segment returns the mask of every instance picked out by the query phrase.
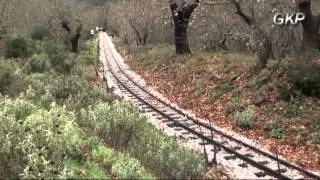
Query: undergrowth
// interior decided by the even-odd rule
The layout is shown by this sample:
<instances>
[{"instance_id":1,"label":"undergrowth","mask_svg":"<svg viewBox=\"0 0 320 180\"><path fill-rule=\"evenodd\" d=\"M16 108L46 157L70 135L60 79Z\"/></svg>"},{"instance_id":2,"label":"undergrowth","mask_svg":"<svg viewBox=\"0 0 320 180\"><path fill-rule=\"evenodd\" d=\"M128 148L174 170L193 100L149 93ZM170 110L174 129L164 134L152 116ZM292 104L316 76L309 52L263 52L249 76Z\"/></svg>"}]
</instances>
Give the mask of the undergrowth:
<instances>
[{"instance_id":1,"label":"undergrowth","mask_svg":"<svg viewBox=\"0 0 320 180\"><path fill-rule=\"evenodd\" d=\"M97 40L93 39L84 44L79 54L70 53L62 43L49 40L41 41L42 37L37 37L37 43L29 57L23 57L0 60L0 156L0 175L3 174L5 178L40 179L118 179L197 178L202 176L205 170L202 156L197 152L189 150L182 144L173 140L146 122L146 118L142 116L140 111L131 103L123 101L117 101L102 88L93 87L91 83L92 72L99 64L97 53Z\"/></svg>"}]
</instances>

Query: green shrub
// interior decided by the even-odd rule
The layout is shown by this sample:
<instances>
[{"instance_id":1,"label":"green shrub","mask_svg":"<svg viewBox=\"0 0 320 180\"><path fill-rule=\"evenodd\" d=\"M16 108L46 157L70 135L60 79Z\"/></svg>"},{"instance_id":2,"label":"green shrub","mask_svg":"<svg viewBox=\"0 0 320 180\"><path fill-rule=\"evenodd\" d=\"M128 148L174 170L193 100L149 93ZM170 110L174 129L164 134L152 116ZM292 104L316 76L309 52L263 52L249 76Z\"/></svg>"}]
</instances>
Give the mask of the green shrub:
<instances>
[{"instance_id":1,"label":"green shrub","mask_svg":"<svg viewBox=\"0 0 320 180\"><path fill-rule=\"evenodd\" d=\"M113 179L107 175L105 169L102 168L95 164L84 162L78 161L80 160L70 159L65 160L64 163L65 164L63 169L61 175L59 175L59 179Z\"/></svg>"},{"instance_id":2,"label":"green shrub","mask_svg":"<svg viewBox=\"0 0 320 180\"><path fill-rule=\"evenodd\" d=\"M91 120L96 126L99 135L113 147L127 147L129 142L132 141L141 129L141 125L145 120L140 117L140 113L136 113L139 111L130 103L123 103L116 101L110 105L111 104L100 104L95 106L89 110L89 114L91 118ZM105 120L108 119L108 121Z\"/></svg>"},{"instance_id":3,"label":"green shrub","mask_svg":"<svg viewBox=\"0 0 320 180\"><path fill-rule=\"evenodd\" d=\"M235 113L234 118L235 121L238 126L242 128L252 128L254 125L254 121L256 117L256 115L255 106L249 106L247 109L241 112L239 111Z\"/></svg>"},{"instance_id":4,"label":"green shrub","mask_svg":"<svg viewBox=\"0 0 320 180\"><path fill-rule=\"evenodd\" d=\"M242 95L242 91L244 91L240 88L236 88L231 91L232 97L238 97Z\"/></svg>"},{"instance_id":5,"label":"green shrub","mask_svg":"<svg viewBox=\"0 0 320 180\"><path fill-rule=\"evenodd\" d=\"M300 90L304 94L308 96L311 96L320 97L320 69L319 56L320 56L319 52L315 52L311 51L306 54L305 54L297 61L289 66L287 72L287 79L293 84L294 88Z\"/></svg>"},{"instance_id":6,"label":"green shrub","mask_svg":"<svg viewBox=\"0 0 320 180\"><path fill-rule=\"evenodd\" d=\"M36 103L42 106L47 107L52 103L50 102L55 102L61 105L66 105L68 109L73 110L79 110L84 107L91 105L97 104L100 102L108 102L112 101L111 96L102 90L96 89L89 84L88 80L78 76L70 75L66 76L61 74L45 73L47 74L30 74L27 78L30 83L30 87L26 94L28 99L32 100Z\"/></svg>"},{"instance_id":7,"label":"green shrub","mask_svg":"<svg viewBox=\"0 0 320 180\"><path fill-rule=\"evenodd\" d=\"M28 52L28 45L27 41L23 38L15 38L7 40L6 45L5 56L8 58L19 58L28 57L29 53Z\"/></svg>"},{"instance_id":8,"label":"green shrub","mask_svg":"<svg viewBox=\"0 0 320 180\"><path fill-rule=\"evenodd\" d=\"M98 65L100 63L99 58L99 56L97 52L98 47L98 43L97 39L89 41L88 41L83 45L83 49L80 53L80 57L82 57L82 59L81 63L84 64L90 65L93 64Z\"/></svg>"},{"instance_id":9,"label":"green shrub","mask_svg":"<svg viewBox=\"0 0 320 180\"><path fill-rule=\"evenodd\" d=\"M19 63L16 62L12 60L6 60L4 61L0 60L0 93L11 96L17 96L22 92L24 92L27 88L27 83L25 79L25 75L22 70L19 64Z\"/></svg>"},{"instance_id":10,"label":"green shrub","mask_svg":"<svg viewBox=\"0 0 320 180\"><path fill-rule=\"evenodd\" d=\"M35 108L30 102L22 99L12 100L4 98L1 104L0 113L0 118L1 122L0 127L0 142L1 146L0 151L0 160L1 164L5 165L9 175L14 178L57 178L60 172L65 157L72 157L77 155L79 147L84 143L83 133L80 129L76 127L74 114L65 110L63 107L53 106L49 111Z\"/></svg>"},{"instance_id":11,"label":"green shrub","mask_svg":"<svg viewBox=\"0 0 320 180\"><path fill-rule=\"evenodd\" d=\"M155 178L151 176L153 175L148 174L137 159L132 158L127 154L120 154L117 156L117 160L112 166L112 171L114 174L115 175L121 179L153 179Z\"/></svg>"},{"instance_id":12,"label":"green shrub","mask_svg":"<svg viewBox=\"0 0 320 180\"><path fill-rule=\"evenodd\" d=\"M192 178L199 178L205 170L204 160L202 156L196 152L188 149L171 138L163 135L162 132L158 131L150 130L155 127L150 127L150 129L144 132L147 137L142 140L138 142L134 152L131 152L136 156L141 158L141 162L151 169L162 178L185 179ZM147 148L142 148L144 143L150 144L145 147Z\"/></svg>"},{"instance_id":13,"label":"green shrub","mask_svg":"<svg viewBox=\"0 0 320 180\"><path fill-rule=\"evenodd\" d=\"M45 52L48 56L49 57L52 68L57 72L62 73L70 73L75 63L76 55L67 51L68 49L63 43L55 41L49 41L44 44L44 48Z\"/></svg>"},{"instance_id":14,"label":"green shrub","mask_svg":"<svg viewBox=\"0 0 320 180\"><path fill-rule=\"evenodd\" d=\"M201 79L203 78L196 80L195 87L195 88L199 90L203 89L203 88L205 85L205 79Z\"/></svg>"},{"instance_id":15,"label":"green shrub","mask_svg":"<svg viewBox=\"0 0 320 180\"><path fill-rule=\"evenodd\" d=\"M270 123L265 124L264 129L266 131L267 131L269 136L273 138L280 139L284 138L285 134L285 129L283 121L283 117L277 117L276 121L268 122Z\"/></svg>"},{"instance_id":16,"label":"green shrub","mask_svg":"<svg viewBox=\"0 0 320 180\"><path fill-rule=\"evenodd\" d=\"M9 116L13 117L16 121L23 121L37 109L34 105L23 99L19 97L17 99L13 100L6 98L2 99L0 103L0 110L5 116Z\"/></svg>"},{"instance_id":17,"label":"green shrub","mask_svg":"<svg viewBox=\"0 0 320 180\"><path fill-rule=\"evenodd\" d=\"M115 154L112 149L107 148L101 144L92 149L91 154L91 155L95 161L96 160L102 162L105 167L108 168L112 167L113 162L116 160L114 157Z\"/></svg>"},{"instance_id":18,"label":"green shrub","mask_svg":"<svg viewBox=\"0 0 320 180\"><path fill-rule=\"evenodd\" d=\"M46 54L35 54L29 58L27 63L26 68L28 73L43 73L47 71L50 71L51 67L51 64L49 58Z\"/></svg>"},{"instance_id":19,"label":"green shrub","mask_svg":"<svg viewBox=\"0 0 320 180\"><path fill-rule=\"evenodd\" d=\"M139 160L143 166L148 168L153 173L157 175L157 177L164 178L176 178L183 179L193 177L200 177L204 171L204 161L202 156L196 152L189 150L182 145L176 142L169 137L163 134L160 130L156 130L152 125L145 122L145 118L141 116L137 108L126 102L118 102L118 101L111 104L104 104L93 106L86 115L82 115L82 117L88 117L95 125L99 135L103 138L108 145L129 153L132 156Z\"/></svg>"},{"instance_id":20,"label":"green shrub","mask_svg":"<svg viewBox=\"0 0 320 180\"><path fill-rule=\"evenodd\" d=\"M280 97L282 100L289 101L293 99L297 99L301 97L301 92L292 88L293 87L289 87L286 85L285 85L280 84L276 86L278 87L280 93Z\"/></svg>"},{"instance_id":21,"label":"green shrub","mask_svg":"<svg viewBox=\"0 0 320 180\"><path fill-rule=\"evenodd\" d=\"M96 137L94 137L89 139L89 143L91 147L91 155L93 159L94 160L100 164L107 170L111 170L112 173L119 178L124 179L149 179L154 178L151 174L147 173L145 169L141 166L141 164L137 159L133 158L128 154L117 153L112 150L112 149L105 147L103 143Z\"/></svg>"},{"instance_id":22,"label":"green shrub","mask_svg":"<svg viewBox=\"0 0 320 180\"><path fill-rule=\"evenodd\" d=\"M207 97L206 99L206 103L211 103L218 99L219 97L223 95L223 93L221 91L217 90L213 90Z\"/></svg>"},{"instance_id":23,"label":"green shrub","mask_svg":"<svg viewBox=\"0 0 320 180\"><path fill-rule=\"evenodd\" d=\"M48 29L49 28L47 28L43 26L37 26L35 27L34 27L31 33L31 38L35 40L42 40L47 37L50 37L50 33Z\"/></svg>"},{"instance_id":24,"label":"green shrub","mask_svg":"<svg viewBox=\"0 0 320 180\"><path fill-rule=\"evenodd\" d=\"M290 102L286 108L285 115L284 113L285 117L290 118L299 116L301 113L301 109L299 108L303 106L298 102Z\"/></svg>"},{"instance_id":25,"label":"green shrub","mask_svg":"<svg viewBox=\"0 0 320 180\"><path fill-rule=\"evenodd\" d=\"M86 174L87 178L92 179L111 179L110 177L106 175L107 172L102 168L95 164L89 164L88 166L87 164L87 169Z\"/></svg>"},{"instance_id":26,"label":"green shrub","mask_svg":"<svg viewBox=\"0 0 320 180\"><path fill-rule=\"evenodd\" d=\"M228 82L224 83L219 86L219 88L222 92L226 92L232 90L234 88L233 85Z\"/></svg>"},{"instance_id":27,"label":"green shrub","mask_svg":"<svg viewBox=\"0 0 320 180\"><path fill-rule=\"evenodd\" d=\"M301 113L301 109L300 108L302 105L303 99L304 97L300 91L292 89L288 89L285 85L281 85L279 86L280 94L280 98L286 101L287 105L285 109L285 117L292 118L292 117L296 117Z\"/></svg>"},{"instance_id":28,"label":"green shrub","mask_svg":"<svg viewBox=\"0 0 320 180\"><path fill-rule=\"evenodd\" d=\"M8 90L8 87L14 79L13 73L11 68L6 65L0 64L0 93L2 93Z\"/></svg>"},{"instance_id":29,"label":"green shrub","mask_svg":"<svg viewBox=\"0 0 320 180\"><path fill-rule=\"evenodd\" d=\"M320 132L320 119L319 119L315 121L313 125L312 125L314 130L319 130Z\"/></svg>"},{"instance_id":30,"label":"green shrub","mask_svg":"<svg viewBox=\"0 0 320 180\"><path fill-rule=\"evenodd\" d=\"M234 87L233 85L228 82L226 82L221 84L218 87L210 93L206 100L206 103L211 103L218 99L219 97L223 96L226 92L231 91Z\"/></svg>"},{"instance_id":31,"label":"green shrub","mask_svg":"<svg viewBox=\"0 0 320 180\"><path fill-rule=\"evenodd\" d=\"M312 143L315 144L320 144L320 135L316 135L312 136Z\"/></svg>"},{"instance_id":32,"label":"green shrub","mask_svg":"<svg viewBox=\"0 0 320 180\"><path fill-rule=\"evenodd\" d=\"M64 170L63 168L62 173L59 178L64 179L73 179L80 178L79 175L79 174L81 167L81 163L77 160L72 159L68 158L69 159L65 160L63 164L64 164Z\"/></svg>"},{"instance_id":33,"label":"green shrub","mask_svg":"<svg viewBox=\"0 0 320 180\"><path fill-rule=\"evenodd\" d=\"M224 111L225 114L228 115L233 112L239 108L243 107L244 106L243 97L239 95L239 96L234 97L227 103L225 108Z\"/></svg>"},{"instance_id":34,"label":"green shrub","mask_svg":"<svg viewBox=\"0 0 320 180\"><path fill-rule=\"evenodd\" d=\"M271 129L271 130L269 134L270 136L277 139L281 139L284 138L285 133L285 129L283 128L275 128Z\"/></svg>"}]
</instances>

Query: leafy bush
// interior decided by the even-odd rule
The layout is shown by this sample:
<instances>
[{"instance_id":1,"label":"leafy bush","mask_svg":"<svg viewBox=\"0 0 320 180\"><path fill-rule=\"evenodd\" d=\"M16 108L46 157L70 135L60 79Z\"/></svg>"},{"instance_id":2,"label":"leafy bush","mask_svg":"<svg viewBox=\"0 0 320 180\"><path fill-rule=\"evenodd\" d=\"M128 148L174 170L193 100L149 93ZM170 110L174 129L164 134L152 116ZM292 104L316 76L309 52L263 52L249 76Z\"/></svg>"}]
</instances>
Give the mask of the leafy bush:
<instances>
[{"instance_id":1,"label":"leafy bush","mask_svg":"<svg viewBox=\"0 0 320 180\"><path fill-rule=\"evenodd\" d=\"M320 97L320 67L319 56L320 56L319 52L310 52L306 54L305 54L296 62L288 67L287 76L288 80L293 84L294 88L300 90L304 94L308 96L311 96Z\"/></svg>"},{"instance_id":2,"label":"leafy bush","mask_svg":"<svg viewBox=\"0 0 320 180\"><path fill-rule=\"evenodd\" d=\"M112 169L112 171L114 174L115 175L121 179L155 179L150 174L146 173L145 169L141 166L140 162L136 159L132 158L127 154L119 154L117 157L117 161L113 164Z\"/></svg>"},{"instance_id":3,"label":"leafy bush","mask_svg":"<svg viewBox=\"0 0 320 180\"><path fill-rule=\"evenodd\" d=\"M315 121L313 125L313 129L315 130L319 130L320 132L320 119L319 119Z\"/></svg>"},{"instance_id":4,"label":"leafy bush","mask_svg":"<svg viewBox=\"0 0 320 180\"><path fill-rule=\"evenodd\" d=\"M1 61L0 59L0 93L11 96L16 96L27 89L27 83L25 79L25 74L23 74L22 70L19 66L18 63L11 60Z\"/></svg>"},{"instance_id":5,"label":"leafy bush","mask_svg":"<svg viewBox=\"0 0 320 180\"><path fill-rule=\"evenodd\" d=\"M14 79L12 72L12 69L10 67L0 64L0 93L1 93L5 92L8 88L8 87Z\"/></svg>"},{"instance_id":6,"label":"leafy bush","mask_svg":"<svg viewBox=\"0 0 320 180\"><path fill-rule=\"evenodd\" d=\"M28 52L28 45L27 41L23 38L15 38L7 40L6 45L5 56L8 58L19 58L28 57L29 53Z\"/></svg>"},{"instance_id":7,"label":"leafy bush","mask_svg":"<svg viewBox=\"0 0 320 180\"><path fill-rule=\"evenodd\" d=\"M228 82L221 84L219 87L220 90L224 92L226 92L232 90L234 88L233 85Z\"/></svg>"},{"instance_id":8,"label":"leafy bush","mask_svg":"<svg viewBox=\"0 0 320 180\"><path fill-rule=\"evenodd\" d=\"M273 138L281 139L284 138L285 134L285 128L283 122L283 118L281 117L279 117L275 120L277 121L268 122L270 123L265 124L264 130L267 131L269 136Z\"/></svg>"},{"instance_id":9,"label":"leafy bush","mask_svg":"<svg viewBox=\"0 0 320 180\"><path fill-rule=\"evenodd\" d=\"M302 110L299 108L303 106L299 103L301 102L292 101L291 100L286 108L285 115L284 113L285 117L289 118L296 117L300 115Z\"/></svg>"},{"instance_id":10,"label":"leafy bush","mask_svg":"<svg viewBox=\"0 0 320 180\"><path fill-rule=\"evenodd\" d=\"M98 47L98 41L96 40L91 40L93 41L88 41L83 45L83 49L80 53L80 55L84 61L81 62L84 64L93 64L98 65L100 63L99 58L97 51Z\"/></svg>"},{"instance_id":11,"label":"leafy bush","mask_svg":"<svg viewBox=\"0 0 320 180\"><path fill-rule=\"evenodd\" d=\"M91 107L88 113L84 115L82 114L82 117L88 117L97 130L99 135L104 139L106 143L115 148L127 152L131 155L139 160L143 166L149 169L160 178L181 178L183 179L193 177L200 177L204 170L204 164L203 157L199 154L186 148L182 145L176 142L169 137L163 134L160 130L156 130L152 125L145 122L145 118L140 116L140 112L132 104L125 102L120 102L116 101L110 105L108 104L102 104Z\"/></svg>"},{"instance_id":12,"label":"leafy bush","mask_svg":"<svg viewBox=\"0 0 320 180\"><path fill-rule=\"evenodd\" d=\"M34 27L31 33L31 38L35 40L42 40L46 37L50 37L50 33L48 29L49 28L47 28L43 26L37 26L35 27Z\"/></svg>"},{"instance_id":13,"label":"leafy bush","mask_svg":"<svg viewBox=\"0 0 320 180\"><path fill-rule=\"evenodd\" d=\"M312 136L312 143L315 144L320 144L320 135L316 135Z\"/></svg>"},{"instance_id":14,"label":"leafy bush","mask_svg":"<svg viewBox=\"0 0 320 180\"><path fill-rule=\"evenodd\" d=\"M118 153L109 148L105 147L103 143L96 137L93 137L89 139L89 143L91 147L91 155L94 160L100 164L102 164L105 169L110 170L113 174L114 175L121 179L149 179L154 178L151 174L147 173L145 169L141 166L141 164L137 159L133 158L128 154L126 154Z\"/></svg>"},{"instance_id":15,"label":"leafy bush","mask_svg":"<svg viewBox=\"0 0 320 180\"><path fill-rule=\"evenodd\" d=\"M227 103L225 108L224 111L225 114L228 115L233 112L237 110L238 109L242 108L244 106L243 97L239 95L239 96L234 97Z\"/></svg>"},{"instance_id":16,"label":"leafy bush","mask_svg":"<svg viewBox=\"0 0 320 180\"><path fill-rule=\"evenodd\" d=\"M280 94L280 98L286 101L287 105L287 106L285 110L285 117L292 118L292 117L296 117L301 113L301 109L300 108L302 105L303 97L302 92L298 91L300 90L290 89L284 85L280 85L279 88Z\"/></svg>"},{"instance_id":17,"label":"leafy bush","mask_svg":"<svg viewBox=\"0 0 320 180\"><path fill-rule=\"evenodd\" d=\"M274 138L281 139L284 137L285 133L285 129L283 128L275 128L271 130L269 134L270 136Z\"/></svg>"},{"instance_id":18,"label":"leafy bush","mask_svg":"<svg viewBox=\"0 0 320 180\"><path fill-rule=\"evenodd\" d=\"M234 89L233 89L231 93L232 95L232 97L239 97L242 93L242 89L240 88L236 88Z\"/></svg>"},{"instance_id":19,"label":"leafy bush","mask_svg":"<svg viewBox=\"0 0 320 180\"><path fill-rule=\"evenodd\" d=\"M233 85L228 82L227 82L220 84L215 90L210 93L206 100L206 103L211 103L213 102L223 95L227 92L232 90L234 88Z\"/></svg>"},{"instance_id":20,"label":"leafy bush","mask_svg":"<svg viewBox=\"0 0 320 180\"><path fill-rule=\"evenodd\" d=\"M68 109L73 110L78 110L84 107L102 102L109 102L113 99L108 94L100 90L93 88L86 79L83 79L82 77L70 75L66 76L59 74L48 73L44 74L30 74L27 78L30 83L30 87L26 94L28 99L30 99L44 107L48 107L52 102L56 102L61 105L66 105Z\"/></svg>"},{"instance_id":21,"label":"leafy bush","mask_svg":"<svg viewBox=\"0 0 320 180\"><path fill-rule=\"evenodd\" d=\"M114 157L115 154L112 149L107 148L104 146L100 144L99 145L93 148L92 149L91 154L94 160L96 160L102 162L105 167L108 168L112 167L113 162L116 160Z\"/></svg>"},{"instance_id":22,"label":"leafy bush","mask_svg":"<svg viewBox=\"0 0 320 180\"><path fill-rule=\"evenodd\" d=\"M123 103L116 101L112 104L100 104L95 106L89 110L89 116L96 126L99 135L104 139L113 147L127 147L129 142L133 139L138 137L135 137L142 128L141 124L146 120L141 118L135 107L130 103ZM135 110L131 111L129 109L135 109ZM108 121L105 120L108 119Z\"/></svg>"},{"instance_id":23,"label":"leafy bush","mask_svg":"<svg viewBox=\"0 0 320 180\"><path fill-rule=\"evenodd\" d=\"M55 41L49 41L44 44L44 48L45 52L48 56L49 57L52 68L57 72L62 73L70 73L71 70L75 63L76 55L67 51L67 48L63 43Z\"/></svg>"},{"instance_id":24,"label":"leafy bush","mask_svg":"<svg viewBox=\"0 0 320 180\"><path fill-rule=\"evenodd\" d=\"M135 144L131 153L141 161L144 166L149 168L153 170L160 178L174 178L178 179L199 178L205 170L204 160L202 156L196 152L188 149L171 138L166 136L160 131L155 131L152 125L145 127L145 128L141 135L144 135L142 139L135 142Z\"/></svg>"},{"instance_id":25,"label":"leafy bush","mask_svg":"<svg viewBox=\"0 0 320 180\"><path fill-rule=\"evenodd\" d=\"M89 179L111 179L110 177L106 175L105 169L102 168L95 164L91 164L87 165L86 177Z\"/></svg>"},{"instance_id":26,"label":"leafy bush","mask_svg":"<svg viewBox=\"0 0 320 180\"><path fill-rule=\"evenodd\" d=\"M57 178L65 157L77 156L79 147L84 143L83 134L81 130L76 127L74 114L65 110L64 108L53 105L49 111L41 109L38 109L28 101L21 98L16 100L12 100L4 98L0 106L0 117L1 121L0 128L0 143L2 144L0 152L0 160L1 164L5 165L9 175L15 178L19 177L24 178Z\"/></svg>"},{"instance_id":27,"label":"leafy bush","mask_svg":"<svg viewBox=\"0 0 320 180\"><path fill-rule=\"evenodd\" d=\"M17 121L23 121L36 110L36 107L23 99L19 97L15 100L13 100L6 98L2 99L0 103L0 111L6 116L10 116L14 118ZM22 123L24 122L20 122Z\"/></svg>"},{"instance_id":28,"label":"leafy bush","mask_svg":"<svg viewBox=\"0 0 320 180\"><path fill-rule=\"evenodd\" d=\"M46 54L35 54L29 58L27 63L26 68L28 73L43 73L47 71L50 71L51 67L51 64L49 58Z\"/></svg>"},{"instance_id":29,"label":"leafy bush","mask_svg":"<svg viewBox=\"0 0 320 180\"><path fill-rule=\"evenodd\" d=\"M296 90L291 87L289 87L286 85L280 84L276 86L278 87L280 94L280 98L286 101L292 101L290 100L300 99L302 94L299 90Z\"/></svg>"},{"instance_id":30,"label":"leafy bush","mask_svg":"<svg viewBox=\"0 0 320 180\"><path fill-rule=\"evenodd\" d=\"M254 125L254 121L256 117L256 113L255 108L254 106L249 106L247 109L241 112L239 111L235 113L234 118L235 121L238 126L242 128L252 128Z\"/></svg>"},{"instance_id":31,"label":"leafy bush","mask_svg":"<svg viewBox=\"0 0 320 180\"><path fill-rule=\"evenodd\" d=\"M195 83L195 88L199 90L203 89L203 86L204 88L206 81L205 83L205 79L201 78L202 79L198 79Z\"/></svg>"},{"instance_id":32,"label":"leafy bush","mask_svg":"<svg viewBox=\"0 0 320 180\"><path fill-rule=\"evenodd\" d=\"M72 159L68 158L70 159L65 160L64 163L65 164L61 174L59 177L61 179L112 179L106 174L105 170L98 166L98 165L90 163L84 163L78 160Z\"/></svg>"},{"instance_id":33,"label":"leafy bush","mask_svg":"<svg viewBox=\"0 0 320 180\"><path fill-rule=\"evenodd\" d=\"M63 179L74 178L96 178L103 179L110 178L106 169L114 171L114 175L124 178L154 178L142 166L146 167L160 177L183 178L200 177L204 170L204 161L200 154L189 150L171 139L160 131L154 129L152 125L146 123L146 118L142 117L138 109L128 102L119 102L109 103L113 100L108 94L91 86L89 80L90 70L88 65L98 63L89 61L97 58L94 51L95 41L92 41L77 58L65 52L63 46L41 42L45 44L45 54L40 48L38 53L29 59L25 69L31 73L23 80L29 83L29 87L26 92L14 100L0 95L0 144L0 157L1 171L5 168L5 177L16 178L59 178ZM90 138L88 142L84 136L84 132L94 136L99 135L107 145L123 152L118 153L101 144L99 138ZM21 65L18 68L7 66L14 77L23 75ZM72 60L71 66L65 66L64 62L70 56ZM90 152L83 155L84 151ZM87 151L88 146L92 148ZM44 60L48 58L48 63ZM11 81L10 85L16 81ZM82 127L82 131L78 126Z\"/></svg>"}]
</instances>

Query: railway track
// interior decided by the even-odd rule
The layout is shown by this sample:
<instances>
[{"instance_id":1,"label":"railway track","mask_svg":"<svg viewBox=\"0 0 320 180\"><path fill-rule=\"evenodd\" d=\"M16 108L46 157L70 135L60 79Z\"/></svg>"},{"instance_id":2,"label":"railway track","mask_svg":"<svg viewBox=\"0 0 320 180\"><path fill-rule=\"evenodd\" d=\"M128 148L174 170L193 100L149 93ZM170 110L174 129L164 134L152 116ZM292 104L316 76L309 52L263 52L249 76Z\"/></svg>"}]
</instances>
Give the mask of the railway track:
<instances>
[{"instance_id":1,"label":"railway track","mask_svg":"<svg viewBox=\"0 0 320 180\"><path fill-rule=\"evenodd\" d=\"M238 138L236 134L232 135L213 125L208 121L196 118L196 117L173 105L169 102L136 81L132 74L127 73L129 72L120 61L121 57L114 47L110 38L106 33L99 33L101 62L102 61L104 68L104 76L108 81L112 81L122 94L139 106L142 111L150 116L155 124L161 123L161 129L171 136L182 139L191 147L196 149L202 152L206 161L209 165L219 163L228 168L236 178L249 179L320 179L320 176L297 165L289 162L276 154L264 150L248 139Z\"/></svg>"}]
</instances>

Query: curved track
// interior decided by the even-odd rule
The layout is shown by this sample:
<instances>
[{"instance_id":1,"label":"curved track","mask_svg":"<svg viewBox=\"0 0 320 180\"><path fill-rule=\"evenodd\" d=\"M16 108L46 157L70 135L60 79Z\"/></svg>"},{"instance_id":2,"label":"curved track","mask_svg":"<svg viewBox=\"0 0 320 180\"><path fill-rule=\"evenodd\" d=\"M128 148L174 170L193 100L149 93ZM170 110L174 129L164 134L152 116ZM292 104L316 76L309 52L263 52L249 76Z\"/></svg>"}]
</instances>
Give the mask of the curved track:
<instances>
[{"instance_id":1,"label":"curved track","mask_svg":"<svg viewBox=\"0 0 320 180\"><path fill-rule=\"evenodd\" d=\"M229 162L233 161L233 164L237 164L241 171L251 173L250 178L258 178L297 179L307 178L310 179L320 179L320 176L310 171L304 169L295 164L289 162L271 153L261 149L253 144L244 141L224 132L220 129L215 128L209 121L203 121L190 115L158 96L134 80L127 72L119 62L119 56L106 33L100 36L100 47L102 52L106 58L102 59L105 68L104 77L108 72L110 77L104 79L111 79L121 91L124 94L137 104L145 113L150 113L159 121L163 122L168 130L176 136L187 141L195 141L202 151L206 159L206 162L210 164L219 161L218 156L222 154L225 162ZM219 152L224 150L224 154ZM252 173L253 169L257 172Z\"/></svg>"}]
</instances>

